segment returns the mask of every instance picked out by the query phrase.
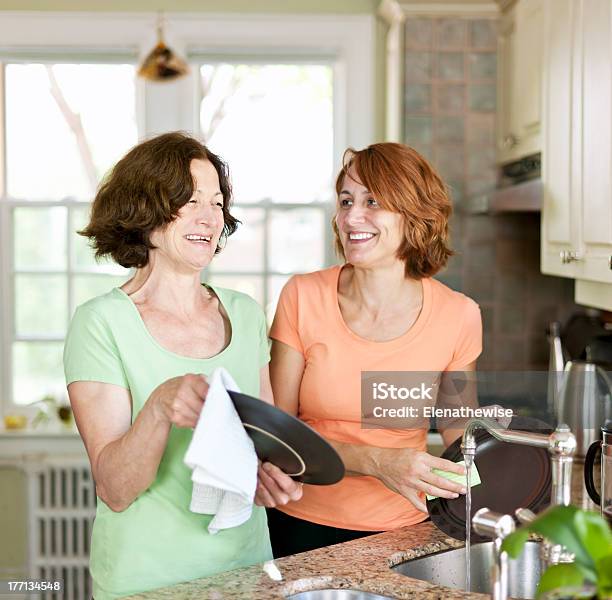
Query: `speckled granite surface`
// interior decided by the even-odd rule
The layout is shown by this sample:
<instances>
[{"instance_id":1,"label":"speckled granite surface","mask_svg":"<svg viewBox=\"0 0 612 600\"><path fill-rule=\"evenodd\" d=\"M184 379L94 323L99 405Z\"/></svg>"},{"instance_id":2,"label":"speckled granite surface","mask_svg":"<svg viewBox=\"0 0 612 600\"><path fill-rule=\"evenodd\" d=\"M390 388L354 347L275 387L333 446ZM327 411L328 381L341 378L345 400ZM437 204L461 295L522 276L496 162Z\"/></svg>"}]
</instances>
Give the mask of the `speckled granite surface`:
<instances>
[{"instance_id":1,"label":"speckled granite surface","mask_svg":"<svg viewBox=\"0 0 612 600\"><path fill-rule=\"evenodd\" d=\"M309 590L333 588L349 588L372 592L398 599L449 600L464 598L483 599L491 596L449 589L406 577L391 571L390 567L410 559L448 549L462 547L463 543L448 537L429 522L413 526L273 561L283 576L283 581L273 581L259 565L227 572L214 576L131 596L132 600L220 600L225 599L248 600L268 600L285 598L291 594ZM572 502L582 508L595 509L585 493L582 477L583 463L575 462L572 481Z\"/></svg>"},{"instance_id":2,"label":"speckled granite surface","mask_svg":"<svg viewBox=\"0 0 612 600\"><path fill-rule=\"evenodd\" d=\"M449 538L428 522L392 532L385 533L273 561L283 575L283 581L273 581L259 565L227 572L215 576L129 597L133 599L162 600L176 600L199 599L215 600L228 598L244 600L259 600L280 599L297 592L315 589L336 588L347 588L364 590L398 598L426 598L431 600L445 598L486 597L478 594L470 594L438 587L394 573L389 567L414 557L435 552L439 550L463 546L462 542Z\"/></svg>"}]
</instances>

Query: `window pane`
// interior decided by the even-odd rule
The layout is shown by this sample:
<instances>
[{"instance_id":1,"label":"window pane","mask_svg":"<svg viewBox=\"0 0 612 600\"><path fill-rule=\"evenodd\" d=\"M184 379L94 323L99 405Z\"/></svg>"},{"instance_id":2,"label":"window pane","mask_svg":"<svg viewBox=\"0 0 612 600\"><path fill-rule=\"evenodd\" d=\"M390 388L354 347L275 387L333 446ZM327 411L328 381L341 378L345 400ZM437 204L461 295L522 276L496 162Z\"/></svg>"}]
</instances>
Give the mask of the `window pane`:
<instances>
[{"instance_id":1,"label":"window pane","mask_svg":"<svg viewBox=\"0 0 612 600\"><path fill-rule=\"evenodd\" d=\"M259 209L236 207L231 211L242 223L238 226L238 230L228 239L227 244L223 251L215 256L210 266L211 272L228 271L260 271L264 270L263 249L264 219L264 209Z\"/></svg>"},{"instance_id":2,"label":"window pane","mask_svg":"<svg viewBox=\"0 0 612 600\"><path fill-rule=\"evenodd\" d=\"M270 276L267 284L268 288L268 302L266 308L266 315L269 325L272 323L278 302L279 297L283 287L290 277L291 276Z\"/></svg>"},{"instance_id":3,"label":"window pane","mask_svg":"<svg viewBox=\"0 0 612 600\"><path fill-rule=\"evenodd\" d=\"M72 256L71 261L73 268L103 273L112 273L126 278L130 270L124 268L117 264L109 258L96 261L93 250L89 245L89 239L76 233L85 227L89 222L90 210L90 205L71 209L71 220L70 224L71 236Z\"/></svg>"},{"instance_id":4,"label":"window pane","mask_svg":"<svg viewBox=\"0 0 612 600\"><path fill-rule=\"evenodd\" d=\"M63 198L69 196L90 200L101 177L123 153L137 141L135 113L135 84L134 67L129 65L78 64L9 64L6 68L5 86L6 95L7 188L9 196L30 200Z\"/></svg>"},{"instance_id":5,"label":"window pane","mask_svg":"<svg viewBox=\"0 0 612 600\"><path fill-rule=\"evenodd\" d=\"M15 299L16 329L17 335L48 336L63 336L66 330L67 308L67 288L66 275L25 275L15 274Z\"/></svg>"},{"instance_id":6,"label":"window pane","mask_svg":"<svg viewBox=\"0 0 612 600\"><path fill-rule=\"evenodd\" d=\"M211 274L206 281L214 285L242 292L247 294L257 301L263 307L263 276L257 276L220 275Z\"/></svg>"},{"instance_id":7,"label":"window pane","mask_svg":"<svg viewBox=\"0 0 612 600\"><path fill-rule=\"evenodd\" d=\"M26 404L40 400L47 394L53 394L60 400L67 398L62 362L63 342L14 342L13 347L13 399L16 404Z\"/></svg>"},{"instance_id":8,"label":"window pane","mask_svg":"<svg viewBox=\"0 0 612 600\"><path fill-rule=\"evenodd\" d=\"M269 270L285 273L312 271L321 268L324 262L324 211L319 209L305 209L281 210L271 212L268 231L269 239Z\"/></svg>"},{"instance_id":9,"label":"window pane","mask_svg":"<svg viewBox=\"0 0 612 600\"><path fill-rule=\"evenodd\" d=\"M14 259L16 270L66 270L66 207L60 207L42 208L16 207L13 212Z\"/></svg>"},{"instance_id":10,"label":"window pane","mask_svg":"<svg viewBox=\"0 0 612 600\"><path fill-rule=\"evenodd\" d=\"M213 151L220 154L229 164L237 202L253 202L268 198L274 201L302 203L327 200L330 196L333 161L333 71L330 65L258 65L206 64L200 68L202 95L200 118L202 135Z\"/></svg>"},{"instance_id":11,"label":"window pane","mask_svg":"<svg viewBox=\"0 0 612 600\"><path fill-rule=\"evenodd\" d=\"M93 297L105 294L115 287L120 287L126 281L127 277L121 277L105 275L80 275L73 278L73 301L72 306L77 307Z\"/></svg>"}]
</instances>

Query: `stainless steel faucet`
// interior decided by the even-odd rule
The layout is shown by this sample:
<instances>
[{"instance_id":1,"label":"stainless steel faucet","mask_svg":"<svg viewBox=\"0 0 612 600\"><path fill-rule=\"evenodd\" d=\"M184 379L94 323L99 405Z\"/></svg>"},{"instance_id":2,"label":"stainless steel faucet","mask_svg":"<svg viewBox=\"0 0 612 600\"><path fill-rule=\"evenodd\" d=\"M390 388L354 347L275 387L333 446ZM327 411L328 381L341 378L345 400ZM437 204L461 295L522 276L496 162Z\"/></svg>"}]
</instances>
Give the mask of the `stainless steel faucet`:
<instances>
[{"instance_id":1,"label":"stainless steel faucet","mask_svg":"<svg viewBox=\"0 0 612 600\"><path fill-rule=\"evenodd\" d=\"M541 434L530 432L504 429L499 422L489 418L474 418L469 421L464 431L461 447L467 467L472 465L476 451L476 443L474 431L479 428L487 430L492 436L501 441L525 445L547 448L551 457L552 473L551 505L569 505L571 493L571 478L573 455L576 448L576 440L567 425L561 424L552 434Z\"/></svg>"},{"instance_id":2,"label":"stainless steel faucet","mask_svg":"<svg viewBox=\"0 0 612 600\"><path fill-rule=\"evenodd\" d=\"M567 425L561 424L552 434L544 434L504 429L500 423L492 419L486 418L474 418L469 421L464 431L461 447L467 467L472 465L476 451L475 429L482 428L487 430L492 436L501 441L547 448L551 457L552 475L551 505L569 505L571 498L571 480L573 456L576 446L576 440ZM541 559L546 566L566 562L572 562L574 557L560 545L551 543L545 540L541 548ZM515 513L518 520L523 523L531 522L535 516L532 512L520 509ZM503 583L498 579L493 582L494 589L500 588L503 594L504 588Z\"/></svg>"}]
</instances>

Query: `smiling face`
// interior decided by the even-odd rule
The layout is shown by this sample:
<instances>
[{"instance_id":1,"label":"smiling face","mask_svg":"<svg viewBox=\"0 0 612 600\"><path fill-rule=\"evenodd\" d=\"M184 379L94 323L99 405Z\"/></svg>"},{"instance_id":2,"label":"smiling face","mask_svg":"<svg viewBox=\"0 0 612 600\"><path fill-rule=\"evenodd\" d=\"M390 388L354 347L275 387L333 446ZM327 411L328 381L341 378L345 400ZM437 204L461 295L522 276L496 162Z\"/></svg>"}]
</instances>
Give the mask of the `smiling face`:
<instances>
[{"instance_id":1,"label":"smiling face","mask_svg":"<svg viewBox=\"0 0 612 600\"><path fill-rule=\"evenodd\" d=\"M224 226L223 204L224 200L220 187L218 174L212 163L207 160L193 159L190 165L190 171L195 183L192 197L179 211L178 216L167 225L154 231L151 235L151 242L157 247L152 252L164 257L179 271L200 271L208 265L213 257Z\"/></svg>"},{"instance_id":2,"label":"smiling face","mask_svg":"<svg viewBox=\"0 0 612 600\"><path fill-rule=\"evenodd\" d=\"M338 197L336 217L335 219L346 262L361 267L388 266L399 260L397 253L403 238L402 216L397 213L381 208L369 190L361 182L352 166L343 179Z\"/></svg>"}]
</instances>

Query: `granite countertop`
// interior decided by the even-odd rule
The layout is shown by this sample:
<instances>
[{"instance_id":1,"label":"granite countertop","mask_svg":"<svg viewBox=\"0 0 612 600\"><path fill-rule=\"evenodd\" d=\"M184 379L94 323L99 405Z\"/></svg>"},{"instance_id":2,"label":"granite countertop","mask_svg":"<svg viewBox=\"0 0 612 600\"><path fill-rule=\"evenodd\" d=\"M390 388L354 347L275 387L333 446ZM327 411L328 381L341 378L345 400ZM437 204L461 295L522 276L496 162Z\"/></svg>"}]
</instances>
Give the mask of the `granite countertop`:
<instances>
[{"instance_id":1,"label":"granite countertop","mask_svg":"<svg viewBox=\"0 0 612 600\"><path fill-rule=\"evenodd\" d=\"M434 585L395 573L390 567L414 558L444 550L462 547L464 543L448 537L429 522L424 523L276 560L275 564L283 576L283 581L275 581L267 575L260 564L173 586L131 596L132 600L219 600L228 598L240 600L263 600L282 599L289 595L303 591L332 588L348 588L372 592L399 599L422 599L426 600L470 598L477 599L491 598L486 594L470 593ZM575 460L572 479L572 503L579 507L595 510L585 491L582 477L583 462Z\"/></svg>"},{"instance_id":2,"label":"granite countertop","mask_svg":"<svg viewBox=\"0 0 612 600\"><path fill-rule=\"evenodd\" d=\"M446 549L461 547L463 543L448 537L428 521L414 526L275 560L275 564L283 576L283 581L273 581L262 569L261 564L129 597L133 599L152 600L180 600L195 599L218 600L227 598L245 600L263 600L282 599L291 594L308 590L332 588L346 588L363 590L402 599L469 598L487 598L481 594L470 594L460 591L432 585L426 582L411 579L390 570L391 566L413 558Z\"/></svg>"}]
</instances>

